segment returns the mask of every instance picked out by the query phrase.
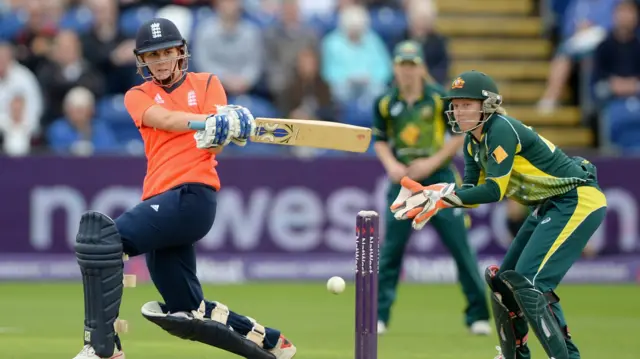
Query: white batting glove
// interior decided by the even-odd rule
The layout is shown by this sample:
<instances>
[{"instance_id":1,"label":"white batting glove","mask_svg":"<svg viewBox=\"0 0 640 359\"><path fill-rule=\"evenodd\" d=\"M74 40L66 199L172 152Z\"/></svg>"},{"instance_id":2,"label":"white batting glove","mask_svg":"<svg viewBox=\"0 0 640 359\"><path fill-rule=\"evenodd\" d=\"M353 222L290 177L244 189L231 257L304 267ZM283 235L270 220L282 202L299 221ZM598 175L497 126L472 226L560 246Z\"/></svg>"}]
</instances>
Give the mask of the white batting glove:
<instances>
[{"instance_id":1,"label":"white batting glove","mask_svg":"<svg viewBox=\"0 0 640 359\"><path fill-rule=\"evenodd\" d=\"M227 105L223 106L217 106L218 113L227 115L230 119L229 126L230 124L231 142L232 142L240 146L245 146L248 140L255 130L256 126L254 117L248 109L244 107L235 105Z\"/></svg>"},{"instance_id":2,"label":"white batting glove","mask_svg":"<svg viewBox=\"0 0 640 359\"><path fill-rule=\"evenodd\" d=\"M232 134L230 130L231 117L226 114L216 114L208 117L205 121L205 130L196 131L194 135L196 142L196 147L202 149L215 148L220 146L224 146L230 143Z\"/></svg>"}]
</instances>

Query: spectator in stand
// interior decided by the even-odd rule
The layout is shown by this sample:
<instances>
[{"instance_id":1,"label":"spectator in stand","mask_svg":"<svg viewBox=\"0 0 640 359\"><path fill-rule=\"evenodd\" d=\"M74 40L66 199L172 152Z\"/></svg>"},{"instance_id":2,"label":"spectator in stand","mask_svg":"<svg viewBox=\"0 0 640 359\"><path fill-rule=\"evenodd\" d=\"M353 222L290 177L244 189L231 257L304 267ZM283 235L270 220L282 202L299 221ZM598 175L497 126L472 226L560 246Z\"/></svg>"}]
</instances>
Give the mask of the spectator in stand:
<instances>
[{"instance_id":1,"label":"spectator in stand","mask_svg":"<svg viewBox=\"0 0 640 359\"><path fill-rule=\"evenodd\" d=\"M267 79L269 90L273 97L277 97L289 85L296 74L296 66L298 63L298 54L303 49L311 47L316 47L318 44L318 39L314 31L303 23L300 18L300 10L298 4L299 0L282 0L280 20L278 24L267 29L265 35Z\"/></svg>"},{"instance_id":2,"label":"spectator in stand","mask_svg":"<svg viewBox=\"0 0 640 359\"><path fill-rule=\"evenodd\" d=\"M392 75L390 54L381 38L370 27L370 19L367 10L360 5L350 5L340 10L338 27L323 38L321 46L322 50L322 77L329 83L333 97L338 101L344 103L354 101L372 102L374 98L384 91Z\"/></svg>"},{"instance_id":3,"label":"spectator in stand","mask_svg":"<svg viewBox=\"0 0 640 359\"><path fill-rule=\"evenodd\" d=\"M27 155L31 149L32 137L38 134L40 126L40 117L42 113L43 103L41 91L35 75L27 68L15 61L13 53L14 49L9 43L0 43L0 134L3 139L3 152L10 156L18 156Z\"/></svg>"},{"instance_id":4,"label":"spectator in stand","mask_svg":"<svg viewBox=\"0 0 640 359\"><path fill-rule=\"evenodd\" d=\"M388 7L400 9L407 0L361 0L361 3L368 7L369 8ZM430 1L428 0L418 0L421 1Z\"/></svg>"},{"instance_id":5,"label":"spectator in stand","mask_svg":"<svg viewBox=\"0 0 640 359\"><path fill-rule=\"evenodd\" d=\"M277 96L277 100L278 108L283 115L290 118L335 121L335 110L328 84L321 77L319 71L319 59L315 47L307 47L297 54L297 62L294 66L295 73L288 83L287 88Z\"/></svg>"},{"instance_id":6,"label":"spectator in stand","mask_svg":"<svg viewBox=\"0 0 640 359\"><path fill-rule=\"evenodd\" d=\"M200 23L195 30L194 41L194 64L198 71L213 73L219 78L228 94L232 96L247 94L256 87L263 73L264 59L263 39L257 26L242 18L242 5L240 0L215 0L215 9L218 15Z\"/></svg>"},{"instance_id":7,"label":"spectator in stand","mask_svg":"<svg viewBox=\"0 0 640 359\"><path fill-rule=\"evenodd\" d=\"M15 36L13 40L17 46L16 55L16 59L30 70L35 73L40 66L46 61L46 56L52 46L53 40L58 30L58 24L64 12L62 0L26 0L23 8L26 21L23 27Z\"/></svg>"},{"instance_id":8,"label":"spectator in stand","mask_svg":"<svg viewBox=\"0 0 640 359\"><path fill-rule=\"evenodd\" d=\"M78 156L89 156L95 154L101 154L114 153L120 150L118 143L111 129L103 122L94 118L95 108L95 98L91 91L83 87L74 87L65 96L63 105L65 117L57 120L50 126L47 132L48 141L55 152L61 154L70 154Z\"/></svg>"},{"instance_id":9,"label":"spectator in stand","mask_svg":"<svg viewBox=\"0 0 640 359\"><path fill-rule=\"evenodd\" d=\"M309 19L315 17L325 18L331 16L335 11L338 6L338 2L346 0L326 0L321 1L315 0L299 0L300 9L302 14L303 18ZM353 0L348 0L346 1L353 2Z\"/></svg>"},{"instance_id":10,"label":"spectator in stand","mask_svg":"<svg viewBox=\"0 0 640 359\"><path fill-rule=\"evenodd\" d=\"M594 75L595 87L594 92L599 101L604 104L604 114L606 121L608 140L622 149L637 152L640 148L640 60L640 39L637 33L638 25L638 11L637 4L633 1L627 0L618 4L614 13L614 27L607 37L596 49L594 57Z\"/></svg>"},{"instance_id":11,"label":"spectator in stand","mask_svg":"<svg viewBox=\"0 0 640 359\"><path fill-rule=\"evenodd\" d=\"M75 86L83 86L92 91L95 97L101 97L104 93L104 76L82 57L82 49L77 35L74 31L63 30L56 35L54 45L47 62L38 70L37 75L42 85L46 100L46 109L42 125L46 127L56 118L62 116L62 102L68 91Z\"/></svg>"},{"instance_id":12,"label":"spectator in stand","mask_svg":"<svg viewBox=\"0 0 640 359\"><path fill-rule=\"evenodd\" d=\"M106 81L106 93L110 94L123 93L137 83L138 79L133 51L135 45L135 41L124 36L120 31L118 25L118 17L119 13L117 3L112 0L86 0L88 5L94 17L93 27L86 33L81 36L82 49L84 57L94 69L103 74L108 74Z\"/></svg>"},{"instance_id":13,"label":"spectator in stand","mask_svg":"<svg viewBox=\"0 0 640 359\"><path fill-rule=\"evenodd\" d=\"M552 61L545 91L538 104L539 112L547 114L552 113L557 106L564 87L570 77L573 63L591 54L606 35L607 31L612 28L612 19L611 15L616 5L621 0L573 0L566 9L565 22L562 27L561 42L559 49Z\"/></svg>"},{"instance_id":14,"label":"spectator in stand","mask_svg":"<svg viewBox=\"0 0 640 359\"><path fill-rule=\"evenodd\" d=\"M437 16L437 10L432 0L405 0L405 7L408 19L408 27L406 32L402 38L397 40L396 43L406 40L412 40L421 44L427 67L432 78L437 82L442 85L448 82L448 73L450 63L446 39L434 29Z\"/></svg>"}]
</instances>

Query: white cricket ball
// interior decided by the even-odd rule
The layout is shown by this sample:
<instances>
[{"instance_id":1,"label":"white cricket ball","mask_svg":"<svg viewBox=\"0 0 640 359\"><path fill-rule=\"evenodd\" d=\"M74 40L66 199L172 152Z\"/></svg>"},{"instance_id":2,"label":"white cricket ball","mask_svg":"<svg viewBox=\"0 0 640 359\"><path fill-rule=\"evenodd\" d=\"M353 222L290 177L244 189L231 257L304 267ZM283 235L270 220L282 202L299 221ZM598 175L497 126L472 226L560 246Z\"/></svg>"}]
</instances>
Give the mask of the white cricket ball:
<instances>
[{"instance_id":1,"label":"white cricket ball","mask_svg":"<svg viewBox=\"0 0 640 359\"><path fill-rule=\"evenodd\" d=\"M338 276L334 276L329 279L327 283L327 290L332 293L335 294L339 294L343 292L345 288L346 284L343 278L342 278Z\"/></svg>"}]
</instances>

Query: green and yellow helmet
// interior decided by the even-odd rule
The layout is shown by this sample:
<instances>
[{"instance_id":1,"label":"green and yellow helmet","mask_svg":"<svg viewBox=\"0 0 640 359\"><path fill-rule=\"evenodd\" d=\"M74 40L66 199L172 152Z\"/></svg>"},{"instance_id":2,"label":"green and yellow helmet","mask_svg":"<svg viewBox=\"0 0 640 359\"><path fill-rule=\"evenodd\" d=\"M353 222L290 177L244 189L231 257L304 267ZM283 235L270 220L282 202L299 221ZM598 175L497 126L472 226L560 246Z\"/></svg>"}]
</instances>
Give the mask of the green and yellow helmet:
<instances>
[{"instance_id":1,"label":"green and yellow helmet","mask_svg":"<svg viewBox=\"0 0 640 359\"><path fill-rule=\"evenodd\" d=\"M482 117L474 127L466 132L470 131L478 127L490 119L490 118L502 104L502 97L494 80L489 76L482 72L473 70L459 74L452 82L450 88L443 100L449 101L455 99L470 99L482 101L482 110L480 111ZM452 126L454 132L459 133L464 132L460 128L454 116L451 102L449 108L446 112L449 124Z\"/></svg>"}]
</instances>

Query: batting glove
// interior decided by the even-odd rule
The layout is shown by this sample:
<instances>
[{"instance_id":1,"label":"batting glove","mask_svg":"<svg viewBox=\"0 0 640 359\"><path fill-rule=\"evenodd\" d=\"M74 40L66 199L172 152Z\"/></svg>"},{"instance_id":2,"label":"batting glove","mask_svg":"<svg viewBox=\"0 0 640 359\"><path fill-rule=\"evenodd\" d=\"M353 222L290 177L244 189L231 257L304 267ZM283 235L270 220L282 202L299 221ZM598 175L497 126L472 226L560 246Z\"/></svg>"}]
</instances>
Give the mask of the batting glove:
<instances>
[{"instance_id":1,"label":"batting glove","mask_svg":"<svg viewBox=\"0 0 640 359\"><path fill-rule=\"evenodd\" d=\"M230 117L230 122L231 142L232 142L240 146L245 146L248 140L255 130L255 118L247 108L235 105L217 106L217 112L221 114L225 114Z\"/></svg>"},{"instance_id":2,"label":"batting glove","mask_svg":"<svg viewBox=\"0 0 640 359\"><path fill-rule=\"evenodd\" d=\"M230 122L230 117L226 114L216 114L214 115L210 115L205 121L205 130L196 131L194 135L196 142L196 147L202 149L208 149L226 145L231 141Z\"/></svg>"}]
</instances>

